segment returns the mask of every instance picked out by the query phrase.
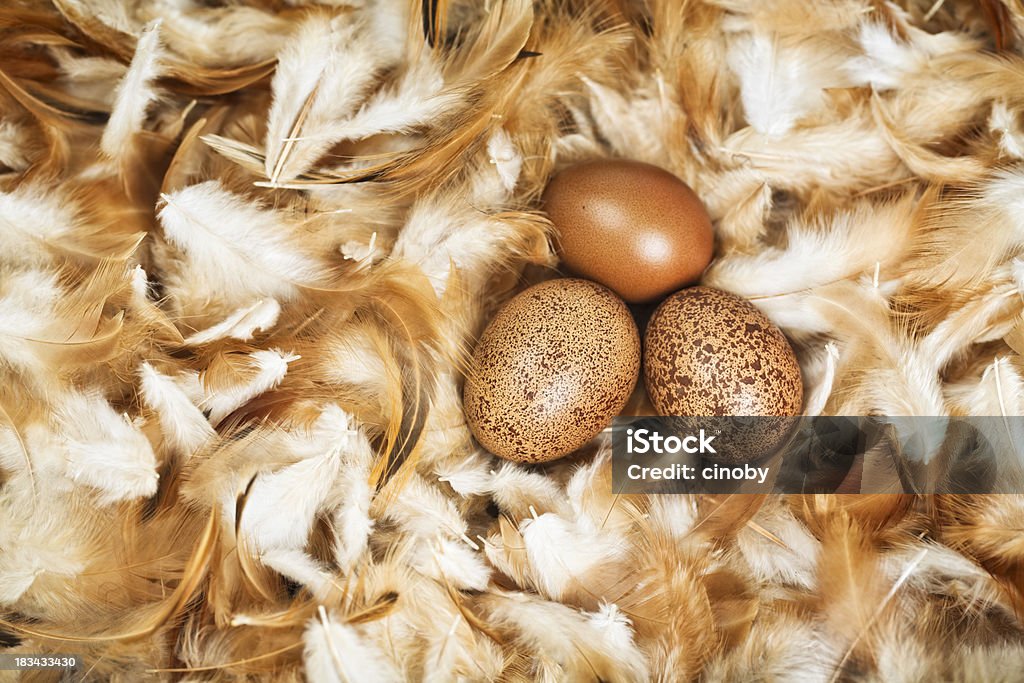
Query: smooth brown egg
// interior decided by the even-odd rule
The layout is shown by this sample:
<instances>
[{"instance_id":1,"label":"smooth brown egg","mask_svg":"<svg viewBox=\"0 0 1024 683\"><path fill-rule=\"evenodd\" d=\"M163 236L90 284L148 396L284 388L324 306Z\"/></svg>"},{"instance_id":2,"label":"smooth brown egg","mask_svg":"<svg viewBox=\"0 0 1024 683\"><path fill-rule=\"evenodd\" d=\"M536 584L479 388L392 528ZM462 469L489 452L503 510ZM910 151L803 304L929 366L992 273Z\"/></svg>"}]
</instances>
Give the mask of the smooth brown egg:
<instances>
[{"instance_id":1,"label":"smooth brown egg","mask_svg":"<svg viewBox=\"0 0 1024 683\"><path fill-rule=\"evenodd\" d=\"M625 304L606 288L590 281L566 278L547 281L523 291L500 309L478 341L473 357L475 371L467 378L464 390L464 408L469 425L480 444L500 457L521 462L542 462L564 456L589 442L622 410L637 381L640 364L640 343L637 328Z\"/></svg>"},{"instance_id":2,"label":"smooth brown egg","mask_svg":"<svg viewBox=\"0 0 1024 683\"><path fill-rule=\"evenodd\" d=\"M689 416L797 416L802 409L803 387L800 368L794 353L783 333L762 313L748 301L730 293L707 287L694 287L676 293L664 301L654 313L645 332L644 347L644 376L647 391L656 410L662 415ZM795 420L765 420L729 423L741 432L719 441L732 444L731 450L719 454L721 460L755 460L775 450L787 436Z\"/></svg>"},{"instance_id":3,"label":"smooth brown egg","mask_svg":"<svg viewBox=\"0 0 1024 683\"><path fill-rule=\"evenodd\" d=\"M543 207L557 230L557 248L563 264L570 271L605 285L631 304L651 301L697 281L712 258L713 232L707 211L692 189L673 174L653 165L629 160L599 160L577 164L558 173L544 192Z\"/></svg>"}]
</instances>

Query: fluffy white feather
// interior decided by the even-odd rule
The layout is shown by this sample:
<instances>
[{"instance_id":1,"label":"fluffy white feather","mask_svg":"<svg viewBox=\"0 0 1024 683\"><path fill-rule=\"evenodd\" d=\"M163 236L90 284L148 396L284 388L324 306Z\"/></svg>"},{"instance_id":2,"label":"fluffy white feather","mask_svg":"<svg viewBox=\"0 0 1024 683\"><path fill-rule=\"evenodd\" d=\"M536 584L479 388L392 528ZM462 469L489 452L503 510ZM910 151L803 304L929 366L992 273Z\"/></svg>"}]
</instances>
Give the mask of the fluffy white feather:
<instances>
[{"instance_id":1,"label":"fluffy white feather","mask_svg":"<svg viewBox=\"0 0 1024 683\"><path fill-rule=\"evenodd\" d=\"M863 54L850 59L845 66L846 71L857 85L870 85L874 91L883 92L900 87L910 77L927 69L929 59L938 55L966 49L972 47L972 41L965 36L950 32L931 33L915 28L908 29L910 41L904 41L895 37L887 26L878 22L866 21L861 24L858 39Z\"/></svg>"},{"instance_id":2,"label":"fluffy white feather","mask_svg":"<svg viewBox=\"0 0 1024 683\"><path fill-rule=\"evenodd\" d=\"M603 645L613 652L626 652L635 651L637 646L634 640L634 633L631 620L613 603L602 603L597 611L588 614L589 621L592 626L602 637Z\"/></svg>"},{"instance_id":3,"label":"fluffy white feather","mask_svg":"<svg viewBox=\"0 0 1024 683\"><path fill-rule=\"evenodd\" d=\"M48 262L47 244L57 243L72 234L78 223L74 204L58 193L28 184L23 184L11 192L0 192L0 256L6 264L42 265Z\"/></svg>"},{"instance_id":4,"label":"fluffy white feather","mask_svg":"<svg viewBox=\"0 0 1024 683\"><path fill-rule=\"evenodd\" d=\"M255 6L210 6L192 2L163 2L139 8L144 16L160 16L164 21L162 32L171 51L188 55L190 60L200 65L218 68L256 63L272 59L290 35L294 24L285 17ZM251 40L252 35L259 35L260 40Z\"/></svg>"},{"instance_id":5,"label":"fluffy white feather","mask_svg":"<svg viewBox=\"0 0 1024 683\"><path fill-rule=\"evenodd\" d=\"M801 191L826 190L846 194L890 182L901 175L903 166L885 134L879 130L869 111L860 111L839 122L795 128L784 137L768 136L749 126L729 135L721 150L748 168L744 172L757 171L762 182L767 182L774 188L783 188ZM713 199L717 189L709 177L705 188L706 201L711 205L719 204ZM738 200L747 197L753 188L748 188Z\"/></svg>"},{"instance_id":6,"label":"fluffy white feather","mask_svg":"<svg viewBox=\"0 0 1024 683\"><path fill-rule=\"evenodd\" d=\"M325 133L332 125L345 120L364 100L379 70L385 66L382 57L365 25L354 18L353 13L340 13L333 16L314 12L308 16L279 55L272 87L274 99L268 118L265 169L270 182L288 181L309 169L339 138Z\"/></svg>"},{"instance_id":7,"label":"fluffy white feather","mask_svg":"<svg viewBox=\"0 0 1024 683\"><path fill-rule=\"evenodd\" d=\"M333 405L324 410L329 418L340 423L343 415L348 418L350 429L346 434L346 445L343 453L344 462L336 481L329 504L334 507L332 514L334 537L334 551L335 559L341 569L346 572L353 569L369 548L369 539L375 523L370 514L373 491L370 485L370 472L376 456L364 430L357 427L354 419L338 407Z\"/></svg>"},{"instance_id":8,"label":"fluffy white feather","mask_svg":"<svg viewBox=\"0 0 1024 683\"><path fill-rule=\"evenodd\" d=\"M191 455L203 445L215 437L216 433L207 419L193 403L185 392L169 377L159 372L148 363L143 363L139 370L141 382L142 399L158 418L164 436L177 450L186 456Z\"/></svg>"},{"instance_id":9,"label":"fluffy white feather","mask_svg":"<svg viewBox=\"0 0 1024 683\"><path fill-rule=\"evenodd\" d=\"M199 407L208 413L210 421L214 424L219 423L223 418L255 397L279 385L286 375L289 363L299 360L300 356L275 349L254 351L250 356L250 361L257 374L248 380L229 387L223 387L218 390L207 390L199 403Z\"/></svg>"},{"instance_id":10,"label":"fluffy white feather","mask_svg":"<svg viewBox=\"0 0 1024 683\"><path fill-rule=\"evenodd\" d=\"M101 151L112 159L124 159L131 151L134 136L143 130L147 110L159 95L153 84L160 74L160 62L162 51L159 34L161 23L159 19L147 25L139 37L131 64L118 86L113 108L100 143Z\"/></svg>"},{"instance_id":11,"label":"fluffy white feather","mask_svg":"<svg viewBox=\"0 0 1024 683\"><path fill-rule=\"evenodd\" d=\"M620 537L572 523L554 514L546 513L534 519L528 519L522 522L520 529L538 588L547 597L558 600L567 590L580 588L580 582L591 570L620 559L625 551L625 545Z\"/></svg>"},{"instance_id":12,"label":"fluffy white feather","mask_svg":"<svg viewBox=\"0 0 1024 683\"><path fill-rule=\"evenodd\" d=\"M288 226L277 213L254 204L226 190L216 181L206 181L163 196L164 205L158 214L166 239L183 252L185 259L184 268L176 274L182 282L199 278L205 291L217 291L224 302L235 307L251 304L254 299L265 297L286 300L296 295L299 285L314 283L323 275L319 264L305 252L289 231Z\"/></svg>"},{"instance_id":13,"label":"fluffy white feather","mask_svg":"<svg viewBox=\"0 0 1024 683\"><path fill-rule=\"evenodd\" d=\"M783 548L751 527L745 527L737 536L737 546L756 578L761 581L775 583L812 590L816 584L816 568L820 542L811 535L805 526L795 519L786 504L772 501L756 516L755 521L760 527L774 535L782 543Z\"/></svg>"},{"instance_id":14,"label":"fluffy white feather","mask_svg":"<svg viewBox=\"0 0 1024 683\"><path fill-rule=\"evenodd\" d=\"M571 509L561 488L549 478L539 473L531 471L509 462L505 462L494 472L490 487L494 501L500 509L515 520L523 519L531 515L531 507L538 513L552 512L566 516L571 516Z\"/></svg>"},{"instance_id":15,"label":"fluffy white feather","mask_svg":"<svg viewBox=\"0 0 1024 683\"><path fill-rule=\"evenodd\" d=\"M413 476L403 489L401 496L389 503L383 512L383 516L397 522L410 534L415 537L429 540L441 535L459 538L465 536L467 524L453 501L447 497L435 486L428 483L420 476Z\"/></svg>"},{"instance_id":16,"label":"fluffy white feather","mask_svg":"<svg viewBox=\"0 0 1024 683\"><path fill-rule=\"evenodd\" d=\"M1009 358L996 357L990 365L986 366L979 382L973 386L970 392L960 400L972 415L981 416L1024 416L1024 378ZM1024 447L1024 440L1021 440L1018 452ZM1014 424L1020 420L1012 420Z\"/></svg>"},{"instance_id":17,"label":"fluffy white feather","mask_svg":"<svg viewBox=\"0 0 1024 683\"><path fill-rule=\"evenodd\" d=\"M148 440L126 415L116 413L107 401L95 394L71 392L61 398L54 411L55 427L59 430L67 460L66 471L69 478L77 483L93 487L98 491L100 503L105 504L151 496L156 492L158 480L155 457Z\"/></svg>"},{"instance_id":18,"label":"fluffy white feather","mask_svg":"<svg viewBox=\"0 0 1024 683\"><path fill-rule=\"evenodd\" d=\"M338 339L325 340L322 359L325 378L333 382L364 387L379 395L385 393L388 376L381 349L376 346L373 339L363 330L355 326L349 326Z\"/></svg>"},{"instance_id":19,"label":"fluffy white feather","mask_svg":"<svg viewBox=\"0 0 1024 683\"><path fill-rule=\"evenodd\" d=\"M1001 338L1007 334L1016 322L1016 317L1020 310L1019 299L1021 291L1020 285L1014 282L1013 272L1017 263L1024 267L1024 261L1015 261L992 272L992 281L988 289L983 289L971 300L961 306L943 320L922 339L920 345L922 355L932 360L938 368L942 368L973 345Z\"/></svg>"},{"instance_id":20,"label":"fluffy white feather","mask_svg":"<svg viewBox=\"0 0 1024 683\"><path fill-rule=\"evenodd\" d=\"M1024 159L1024 133L1021 129L1016 111L1012 109L1003 101L997 101L993 103L988 123L990 130L998 136L999 148L1002 154L1014 160Z\"/></svg>"},{"instance_id":21,"label":"fluffy white feather","mask_svg":"<svg viewBox=\"0 0 1024 683\"><path fill-rule=\"evenodd\" d=\"M334 537L334 553L335 559L342 571L347 573L353 569L368 550L370 535L374 528L374 521L370 516L372 493L369 483L369 463L360 464L353 462L343 469L336 491L342 501L332 514Z\"/></svg>"},{"instance_id":22,"label":"fluffy white feather","mask_svg":"<svg viewBox=\"0 0 1024 683\"><path fill-rule=\"evenodd\" d=\"M530 257L534 246L522 230L512 223L488 215L462 198L447 197L440 200L421 200L414 205L394 246L392 257L405 259L419 266L430 280L439 296L445 292L452 267L458 268L468 291L474 291L483 285L490 274L500 265L514 256Z\"/></svg>"},{"instance_id":23,"label":"fluffy white feather","mask_svg":"<svg viewBox=\"0 0 1024 683\"><path fill-rule=\"evenodd\" d=\"M817 214L793 221L786 230L786 246L762 248L755 254L726 255L716 261L704 278L704 283L748 297L771 296L796 292L872 272L879 263L900 262L913 237L915 204L911 195L899 201L879 205L862 202L849 209L829 214Z\"/></svg>"},{"instance_id":24,"label":"fluffy white feather","mask_svg":"<svg viewBox=\"0 0 1024 683\"><path fill-rule=\"evenodd\" d=\"M824 345L821 354L806 354L802 368L802 375L804 379L806 395L803 414L809 416L817 416L821 415L832 392L839 355L838 347L833 342L829 342Z\"/></svg>"},{"instance_id":25,"label":"fluffy white feather","mask_svg":"<svg viewBox=\"0 0 1024 683\"><path fill-rule=\"evenodd\" d=\"M613 606L603 606L598 613L584 613L558 603L543 601L525 594L506 594L488 601L492 617L515 628L536 658L532 663L536 666L541 658L548 658L558 665L561 680L587 680L591 678L628 682L650 680L647 660L631 636L629 625L624 616Z\"/></svg>"},{"instance_id":26,"label":"fluffy white feather","mask_svg":"<svg viewBox=\"0 0 1024 683\"><path fill-rule=\"evenodd\" d=\"M108 104L112 110L119 88L111 88L111 84L122 81L129 67L114 58L99 56L82 56L79 52L55 46L50 51L60 70L75 92L81 95Z\"/></svg>"},{"instance_id":27,"label":"fluffy white feather","mask_svg":"<svg viewBox=\"0 0 1024 683\"><path fill-rule=\"evenodd\" d=\"M659 495L653 497L649 515L649 519L652 526L667 533L668 537L681 540L689 536L699 519L695 497L687 495Z\"/></svg>"},{"instance_id":28,"label":"fluffy white feather","mask_svg":"<svg viewBox=\"0 0 1024 683\"><path fill-rule=\"evenodd\" d=\"M280 305L275 298L261 299L250 305L238 309L221 322L189 336L185 341L187 345L201 345L222 339L231 338L247 341L251 339L257 331L266 331L271 329L277 321L281 311Z\"/></svg>"},{"instance_id":29,"label":"fluffy white feather","mask_svg":"<svg viewBox=\"0 0 1024 683\"><path fill-rule=\"evenodd\" d=\"M656 164L665 164L664 127L672 125L674 111L659 97L653 97L646 93L635 93L629 98L615 88L583 76L583 82L589 89L592 116L602 136L606 137L617 150L628 151L628 157ZM629 120L631 125L622 125L623 120ZM585 140L590 141L591 136L586 136Z\"/></svg>"},{"instance_id":30,"label":"fluffy white feather","mask_svg":"<svg viewBox=\"0 0 1024 683\"><path fill-rule=\"evenodd\" d=\"M0 366L34 370L39 375L45 372L45 366L38 356L31 339L47 339L54 322L53 310L65 293L59 285L56 274L40 270L27 270L10 272L0 271L4 278L0 282L0 341Z\"/></svg>"},{"instance_id":31,"label":"fluffy white feather","mask_svg":"<svg viewBox=\"0 0 1024 683\"><path fill-rule=\"evenodd\" d=\"M398 683L405 679L390 658L375 644L364 637L356 627L345 624L333 617L321 606L317 617L311 618L305 630L303 655L306 669L306 679L319 683Z\"/></svg>"},{"instance_id":32,"label":"fluffy white feather","mask_svg":"<svg viewBox=\"0 0 1024 683\"><path fill-rule=\"evenodd\" d=\"M464 96L456 90L444 90L445 83L439 66L428 53L408 68L392 87L386 87L366 101L364 105L350 117L324 123L317 132L304 132L294 138L296 142L332 144L344 140L357 140L380 134L409 132L429 124L437 124L441 116L445 115L458 105Z\"/></svg>"},{"instance_id":33,"label":"fluffy white feather","mask_svg":"<svg viewBox=\"0 0 1024 683\"><path fill-rule=\"evenodd\" d=\"M431 542L420 543L418 554L411 559L412 566L422 575L444 581L458 590L483 591L488 585L491 574L491 568L485 561L484 556L476 551L461 540L440 537Z\"/></svg>"},{"instance_id":34,"label":"fluffy white feather","mask_svg":"<svg viewBox=\"0 0 1024 683\"><path fill-rule=\"evenodd\" d=\"M492 458L488 458L479 453L474 453L467 457L445 460L438 464L435 470L438 476L438 480L451 486L453 490L461 496L467 497L485 494L491 490L494 463Z\"/></svg>"},{"instance_id":35,"label":"fluffy white feather","mask_svg":"<svg viewBox=\"0 0 1024 683\"><path fill-rule=\"evenodd\" d=\"M1014 419L1024 414L1024 377L1009 358L996 357L991 364L986 366L980 377L948 387L947 394L954 405L958 406L963 413L981 418L985 421L979 425L993 449L1001 457L998 489L1009 493L1017 490L1024 480L1024 425L1020 419Z\"/></svg>"},{"instance_id":36,"label":"fluffy white feather","mask_svg":"<svg viewBox=\"0 0 1024 683\"><path fill-rule=\"evenodd\" d=\"M436 628L429 635L425 634L428 644L424 649L424 670L422 679L424 683L445 683L456 676L461 680L499 680L506 665L501 652L492 639L477 637L462 615L457 613L452 619L451 624L447 629ZM436 621L441 621L441 615L437 615Z\"/></svg>"},{"instance_id":37,"label":"fluffy white feather","mask_svg":"<svg viewBox=\"0 0 1024 683\"><path fill-rule=\"evenodd\" d=\"M913 73L925 67L927 63L927 55L914 50L912 46L897 40L884 24L872 22L861 23L858 39L864 54L851 59L845 67L855 82L868 84L875 90L881 92L897 88L906 74Z\"/></svg>"},{"instance_id":38,"label":"fluffy white feather","mask_svg":"<svg viewBox=\"0 0 1024 683\"><path fill-rule=\"evenodd\" d=\"M602 435L598 435L600 448L592 459L576 469L566 484L565 492L571 507L574 522L581 528L596 533L605 533L612 537L617 534L626 534L635 522L635 516L626 510L626 506L617 504L621 501L612 493L611 458L611 442Z\"/></svg>"},{"instance_id":39,"label":"fluffy white feather","mask_svg":"<svg viewBox=\"0 0 1024 683\"><path fill-rule=\"evenodd\" d=\"M44 514L38 514L40 508L16 494L0 492L0 511L5 521L0 527L0 579L0 605L14 607L39 577L62 577L71 580L85 569L84 557L88 540L82 534L85 518L67 519L76 512L74 506L67 504L63 492L52 489L47 491L47 501Z\"/></svg>"},{"instance_id":40,"label":"fluffy white feather","mask_svg":"<svg viewBox=\"0 0 1024 683\"><path fill-rule=\"evenodd\" d=\"M932 542L909 544L883 557L880 569L893 583L903 574L909 564L916 562L914 571L906 575L906 585L915 590L940 592L951 590L964 598L963 605L972 610L994 609L998 611L1006 611L1000 599L1001 588L993 576L975 562L945 546Z\"/></svg>"},{"instance_id":41,"label":"fluffy white feather","mask_svg":"<svg viewBox=\"0 0 1024 683\"><path fill-rule=\"evenodd\" d=\"M747 120L753 128L764 135L776 137L786 134L804 117L825 105L824 88L841 86L842 82L828 60L823 60L823 51L807 48L801 44L787 45L778 36L756 32L738 39L730 53L730 66L739 78L741 99Z\"/></svg>"},{"instance_id":42,"label":"fluffy white feather","mask_svg":"<svg viewBox=\"0 0 1024 683\"><path fill-rule=\"evenodd\" d=\"M347 455L353 448L363 450L367 445L350 415L334 404L325 408L309 430L297 432L289 436L290 450L300 460L275 471L260 473L252 483L239 527L263 562L277 571L308 586L315 594L322 595L331 582L330 574L316 563L304 550L317 515L327 509ZM226 504L235 505L233 499Z\"/></svg>"},{"instance_id":43,"label":"fluffy white feather","mask_svg":"<svg viewBox=\"0 0 1024 683\"><path fill-rule=\"evenodd\" d=\"M490 158L490 163L493 164L504 189L508 193L512 193L517 183L522 166L522 156L511 137L505 128L499 128L490 137L487 144L487 151Z\"/></svg>"},{"instance_id":44,"label":"fluffy white feather","mask_svg":"<svg viewBox=\"0 0 1024 683\"><path fill-rule=\"evenodd\" d=\"M994 283L1005 277L1008 266L1007 260L1024 242L1024 198L1024 173L1012 166L993 171L984 183L971 186L970 191L952 199L939 208L934 208L927 214L925 231L917 250L924 252L924 258L908 263L906 279L921 282L926 286L954 290L966 286L976 286L985 281ZM976 239L980 231L986 236L984 240Z\"/></svg>"},{"instance_id":45,"label":"fluffy white feather","mask_svg":"<svg viewBox=\"0 0 1024 683\"><path fill-rule=\"evenodd\" d=\"M27 169L30 164L30 160L21 142L27 136L27 129L14 121L6 120L0 120L0 165L5 166L15 172L21 172Z\"/></svg>"},{"instance_id":46,"label":"fluffy white feather","mask_svg":"<svg viewBox=\"0 0 1024 683\"><path fill-rule=\"evenodd\" d=\"M29 470L31 463L21 435L14 425L10 423L5 415L0 412L0 471L4 472L9 480L22 474L29 475Z\"/></svg>"}]
</instances>

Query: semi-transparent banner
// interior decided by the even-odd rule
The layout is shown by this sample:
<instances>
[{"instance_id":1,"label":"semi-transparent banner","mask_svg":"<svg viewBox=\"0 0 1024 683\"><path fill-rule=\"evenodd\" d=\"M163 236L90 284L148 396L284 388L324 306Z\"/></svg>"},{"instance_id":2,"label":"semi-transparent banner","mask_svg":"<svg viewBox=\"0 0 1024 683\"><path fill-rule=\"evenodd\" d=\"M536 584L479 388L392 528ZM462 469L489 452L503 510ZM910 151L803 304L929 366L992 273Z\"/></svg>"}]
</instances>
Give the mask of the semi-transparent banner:
<instances>
[{"instance_id":1,"label":"semi-transparent banner","mask_svg":"<svg viewBox=\"0 0 1024 683\"><path fill-rule=\"evenodd\" d=\"M612 426L614 491L633 493L1024 493L1024 417L617 417Z\"/></svg>"}]
</instances>

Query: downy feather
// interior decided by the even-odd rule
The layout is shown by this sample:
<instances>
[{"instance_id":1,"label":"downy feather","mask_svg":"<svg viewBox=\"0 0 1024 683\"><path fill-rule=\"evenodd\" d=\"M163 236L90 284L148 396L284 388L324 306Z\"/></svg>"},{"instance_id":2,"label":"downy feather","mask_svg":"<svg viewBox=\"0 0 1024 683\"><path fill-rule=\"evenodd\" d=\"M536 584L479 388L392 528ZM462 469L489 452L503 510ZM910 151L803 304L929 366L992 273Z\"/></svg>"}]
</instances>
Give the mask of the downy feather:
<instances>
[{"instance_id":1,"label":"downy feather","mask_svg":"<svg viewBox=\"0 0 1024 683\"><path fill-rule=\"evenodd\" d=\"M272 85L274 101L268 116L266 143L265 172L271 183L290 180L307 170L339 139L326 131L357 109L371 89L378 71L388 66L375 46L373 37L357 14L351 11L341 11L336 14L312 13L303 22L278 56L278 63Z\"/></svg>"},{"instance_id":2,"label":"downy feather","mask_svg":"<svg viewBox=\"0 0 1024 683\"><path fill-rule=\"evenodd\" d=\"M218 291L223 302L235 308L252 303L253 299L265 297L287 300L297 295L300 286L318 283L324 274L321 265L305 251L299 241L273 210L254 205L226 189L217 181L206 181L163 196L164 204L158 214L166 239L182 252L184 259L174 271L172 283ZM190 308L199 302L177 302Z\"/></svg>"},{"instance_id":3,"label":"downy feather","mask_svg":"<svg viewBox=\"0 0 1024 683\"><path fill-rule=\"evenodd\" d=\"M191 455L217 435L207 419L192 402L184 391L169 377L161 373L148 363L143 363L139 370L143 403L157 416L164 436L174 448L187 457Z\"/></svg>"},{"instance_id":4,"label":"downy feather","mask_svg":"<svg viewBox=\"0 0 1024 683\"><path fill-rule=\"evenodd\" d=\"M396 683L403 680L400 670L385 652L361 635L358 628L341 622L320 606L317 616L309 620L303 636L304 648L303 653L308 679L328 683Z\"/></svg>"},{"instance_id":5,"label":"downy feather","mask_svg":"<svg viewBox=\"0 0 1024 683\"><path fill-rule=\"evenodd\" d=\"M160 42L161 20L155 20L144 29L139 38L131 64L118 86L111 114L100 143L101 150L108 157L115 160L125 160L132 151L134 136L142 132L147 110L159 96L154 82L160 75L160 62L162 50Z\"/></svg>"}]
</instances>

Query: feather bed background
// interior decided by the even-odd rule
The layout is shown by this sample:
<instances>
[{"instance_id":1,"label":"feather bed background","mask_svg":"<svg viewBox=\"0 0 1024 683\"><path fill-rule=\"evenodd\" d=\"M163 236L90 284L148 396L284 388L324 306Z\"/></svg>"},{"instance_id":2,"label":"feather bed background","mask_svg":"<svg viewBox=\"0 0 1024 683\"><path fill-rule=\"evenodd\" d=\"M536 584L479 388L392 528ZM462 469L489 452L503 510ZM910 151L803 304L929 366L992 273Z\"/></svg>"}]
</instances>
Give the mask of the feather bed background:
<instances>
[{"instance_id":1,"label":"feather bed background","mask_svg":"<svg viewBox=\"0 0 1024 683\"><path fill-rule=\"evenodd\" d=\"M571 459L533 468L501 462L473 445L460 407L467 352L494 307L556 262L537 199L551 173L578 159L618 155L658 164L685 179L705 199L716 225L716 259L704 282L752 298L794 341L805 374L808 414L1024 415L1024 8L1017 0L535 0L405 2L401 0L11 0L0 7L0 642L7 652L79 652L85 680L541 681L752 680L1018 681L1024 668L1024 496L622 496L611 493L608 446L599 440Z\"/></svg>"}]
</instances>

